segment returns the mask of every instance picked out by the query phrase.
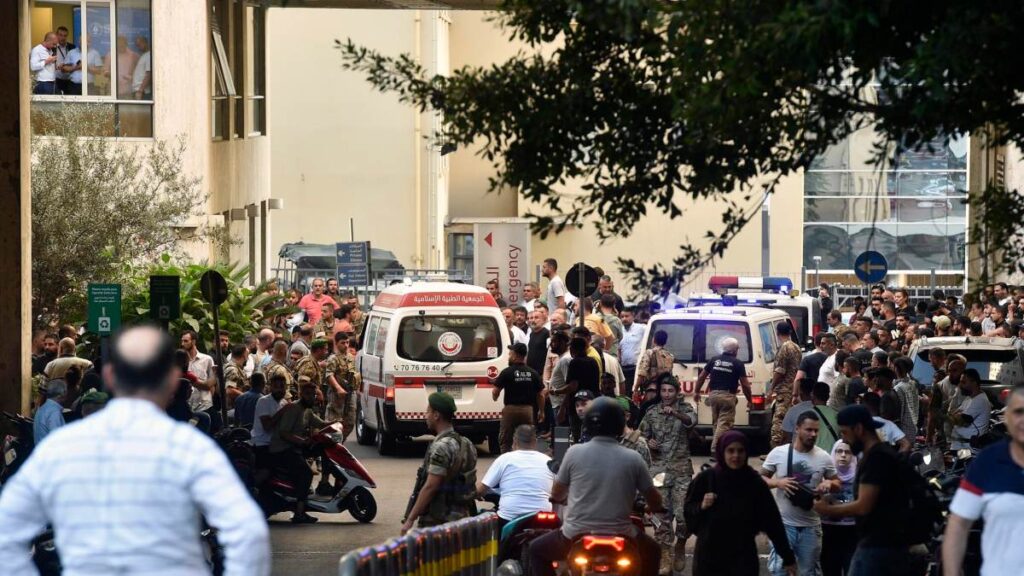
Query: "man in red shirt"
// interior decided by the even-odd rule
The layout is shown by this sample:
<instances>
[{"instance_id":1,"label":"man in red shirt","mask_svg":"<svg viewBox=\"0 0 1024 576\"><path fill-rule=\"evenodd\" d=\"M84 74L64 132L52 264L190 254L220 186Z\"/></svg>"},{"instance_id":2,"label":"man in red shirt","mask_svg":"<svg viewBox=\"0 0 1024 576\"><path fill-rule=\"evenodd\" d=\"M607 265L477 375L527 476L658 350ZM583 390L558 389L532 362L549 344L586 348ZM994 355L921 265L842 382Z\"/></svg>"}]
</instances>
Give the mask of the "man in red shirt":
<instances>
[{"instance_id":1,"label":"man in red shirt","mask_svg":"<svg viewBox=\"0 0 1024 576\"><path fill-rule=\"evenodd\" d=\"M324 294L325 281L320 278L314 278L312 282L312 292L303 296L298 305L306 314L308 324L314 325L321 319L322 313L322 305L329 301L333 304L333 300Z\"/></svg>"}]
</instances>

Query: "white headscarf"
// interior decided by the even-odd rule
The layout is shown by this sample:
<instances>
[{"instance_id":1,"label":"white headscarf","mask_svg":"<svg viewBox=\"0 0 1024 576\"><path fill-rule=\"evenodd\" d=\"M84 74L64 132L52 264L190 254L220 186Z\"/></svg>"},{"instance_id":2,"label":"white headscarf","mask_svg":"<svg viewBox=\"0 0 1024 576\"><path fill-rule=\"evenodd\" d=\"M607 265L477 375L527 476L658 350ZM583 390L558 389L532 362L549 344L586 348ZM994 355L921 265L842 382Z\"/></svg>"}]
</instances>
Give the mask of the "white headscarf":
<instances>
[{"instance_id":1,"label":"white headscarf","mask_svg":"<svg viewBox=\"0 0 1024 576\"><path fill-rule=\"evenodd\" d=\"M839 448L843 448L852 453L851 447L843 441L839 439L833 446L831 454L836 467L838 477L842 483L852 482L855 479L858 460L856 456L851 454L851 460L848 466L844 467L840 466L836 458L836 452Z\"/></svg>"}]
</instances>

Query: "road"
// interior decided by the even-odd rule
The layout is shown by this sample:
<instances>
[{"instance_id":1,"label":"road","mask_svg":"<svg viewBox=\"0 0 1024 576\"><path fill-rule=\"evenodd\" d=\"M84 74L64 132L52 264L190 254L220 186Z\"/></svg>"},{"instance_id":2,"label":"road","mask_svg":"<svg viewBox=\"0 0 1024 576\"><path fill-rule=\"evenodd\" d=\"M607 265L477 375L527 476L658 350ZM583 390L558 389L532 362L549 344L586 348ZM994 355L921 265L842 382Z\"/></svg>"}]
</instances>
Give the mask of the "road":
<instances>
[{"instance_id":1,"label":"road","mask_svg":"<svg viewBox=\"0 0 1024 576\"><path fill-rule=\"evenodd\" d=\"M270 519L273 554L273 575L278 576L319 576L336 574L338 558L350 550L379 543L398 534L403 514L414 483L416 471L423 458L427 442L422 441L400 446L398 456L380 457L374 447L359 446L352 435L346 445L368 470L378 486L374 493L378 506L378 515L372 523L360 524L347 514L333 515L316 514L319 518L318 524L293 526L289 523L290 513L276 515ZM485 445L478 447L478 478L482 478L494 458L488 454ZM693 467L697 469L709 459L705 456L696 456ZM753 457L750 464L756 468L761 461ZM761 553L766 554L766 545L761 541ZM690 539L688 547L692 548L694 540Z\"/></svg>"}]
</instances>

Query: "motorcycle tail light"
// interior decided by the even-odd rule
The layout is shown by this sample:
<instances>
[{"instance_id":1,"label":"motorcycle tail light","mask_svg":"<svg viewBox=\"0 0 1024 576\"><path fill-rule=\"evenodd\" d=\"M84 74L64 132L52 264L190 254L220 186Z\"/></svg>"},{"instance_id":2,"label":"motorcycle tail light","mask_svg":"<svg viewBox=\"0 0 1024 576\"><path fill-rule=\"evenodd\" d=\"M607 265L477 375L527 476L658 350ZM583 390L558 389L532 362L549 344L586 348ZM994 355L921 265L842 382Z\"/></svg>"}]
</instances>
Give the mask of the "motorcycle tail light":
<instances>
[{"instance_id":1,"label":"motorcycle tail light","mask_svg":"<svg viewBox=\"0 0 1024 576\"><path fill-rule=\"evenodd\" d=\"M575 564L580 565L578 566L583 566L587 565L588 561L588 560L585 556L579 555L581 556L576 556L574 560Z\"/></svg>"},{"instance_id":2,"label":"motorcycle tail light","mask_svg":"<svg viewBox=\"0 0 1024 576\"><path fill-rule=\"evenodd\" d=\"M761 395L756 395L751 397L750 410L765 410L766 400L765 396Z\"/></svg>"},{"instance_id":3,"label":"motorcycle tail light","mask_svg":"<svg viewBox=\"0 0 1024 576\"><path fill-rule=\"evenodd\" d=\"M583 542L584 549L588 551L597 546L610 546L618 552L622 552L625 548L625 538L616 536L617 537L606 537L589 535L584 537Z\"/></svg>"},{"instance_id":4,"label":"motorcycle tail light","mask_svg":"<svg viewBox=\"0 0 1024 576\"><path fill-rule=\"evenodd\" d=\"M617 561L617 565L621 568L627 568L631 566L631 560L627 558L623 557L624 558L619 558Z\"/></svg>"},{"instance_id":5,"label":"motorcycle tail light","mask_svg":"<svg viewBox=\"0 0 1024 576\"><path fill-rule=\"evenodd\" d=\"M1000 392L999 397L1001 402L1005 404L1007 401L1012 391L1011 389L1005 389Z\"/></svg>"},{"instance_id":6,"label":"motorcycle tail light","mask_svg":"<svg viewBox=\"0 0 1024 576\"><path fill-rule=\"evenodd\" d=\"M552 512L539 512L535 518L540 522L555 522L558 518L556 513Z\"/></svg>"}]
</instances>

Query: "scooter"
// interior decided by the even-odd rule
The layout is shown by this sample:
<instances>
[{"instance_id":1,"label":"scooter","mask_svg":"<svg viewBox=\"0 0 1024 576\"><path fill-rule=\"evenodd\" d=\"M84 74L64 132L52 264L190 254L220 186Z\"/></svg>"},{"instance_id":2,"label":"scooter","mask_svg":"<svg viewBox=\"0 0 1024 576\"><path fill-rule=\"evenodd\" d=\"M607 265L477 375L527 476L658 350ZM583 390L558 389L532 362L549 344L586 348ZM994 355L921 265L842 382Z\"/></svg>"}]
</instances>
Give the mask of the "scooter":
<instances>
[{"instance_id":1,"label":"scooter","mask_svg":"<svg viewBox=\"0 0 1024 576\"><path fill-rule=\"evenodd\" d=\"M376 484L367 471L343 444L342 425L334 423L313 434L311 440L314 453L323 455L324 468L322 474L329 479L329 489L325 495L309 495L306 506L307 512L331 513L349 512L360 523L372 522L377 512L377 504L369 489L376 488ZM280 512L295 510L294 484L287 476L287 471L274 468L271 472L271 477L256 488L256 500L267 517Z\"/></svg>"}]
</instances>

